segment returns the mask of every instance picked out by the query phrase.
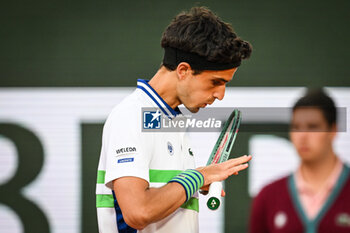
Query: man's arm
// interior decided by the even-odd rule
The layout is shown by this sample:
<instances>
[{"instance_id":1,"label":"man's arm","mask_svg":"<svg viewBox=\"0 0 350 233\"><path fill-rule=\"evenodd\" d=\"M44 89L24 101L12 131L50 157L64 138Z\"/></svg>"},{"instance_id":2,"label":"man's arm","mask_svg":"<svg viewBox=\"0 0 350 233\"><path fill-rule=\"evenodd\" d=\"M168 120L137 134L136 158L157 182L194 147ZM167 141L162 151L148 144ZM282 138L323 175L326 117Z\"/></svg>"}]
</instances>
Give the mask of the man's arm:
<instances>
[{"instance_id":1,"label":"man's arm","mask_svg":"<svg viewBox=\"0 0 350 233\"><path fill-rule=\"evenodd\" d=\"M151 223L158 221L168 216L180 207L186 201L186 195L183 186L176 182L167 184L159 188L150 188L148 182L143 179L135 177L122 177L113 181L113 188L115 193L126 223L130 226L136 229L142 229ZM221 181L226 179L230 176L237 173L242 170L246 169L248 166L247 162L251 159L251 156L243 156L238 158L229 160L220 164L214 164L204 167L196 168L204 177L204 187L215 181Z\"/></svg>"}]
</instances>

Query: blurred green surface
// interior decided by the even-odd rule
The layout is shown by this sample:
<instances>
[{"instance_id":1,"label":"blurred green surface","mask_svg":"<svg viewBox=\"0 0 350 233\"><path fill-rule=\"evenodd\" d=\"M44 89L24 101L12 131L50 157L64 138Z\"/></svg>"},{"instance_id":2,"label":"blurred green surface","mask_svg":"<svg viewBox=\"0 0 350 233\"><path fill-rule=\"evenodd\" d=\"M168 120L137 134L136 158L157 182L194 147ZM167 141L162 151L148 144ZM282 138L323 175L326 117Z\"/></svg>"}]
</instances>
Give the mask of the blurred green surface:
<instances>
[{"instance_id":1,"label":"blurred green surface","mask_svg":"<svg viewBox=\"0 0 350 233\"><path fill-rule=\"evenodd\" d=\"M348 44L350 33L348 29L350 1L346 0L322 1L318 0L300 1L291 0L279 1L238 0L216 1L68 1L51 1L37 0L35 1L7 1L2 3L0 9L0 87L69 86L135 86L137 78L149 79L157 70L162 59L163 52L160 46L161 33L173 17L180 11L195 5L206 5L215 12L224 20L231 23L239 35L253 44L254 49L251 59L243 63L230 86L350 86L349 72L345 65L349 62L349 48Z\"/></svg>"}]
</instances>

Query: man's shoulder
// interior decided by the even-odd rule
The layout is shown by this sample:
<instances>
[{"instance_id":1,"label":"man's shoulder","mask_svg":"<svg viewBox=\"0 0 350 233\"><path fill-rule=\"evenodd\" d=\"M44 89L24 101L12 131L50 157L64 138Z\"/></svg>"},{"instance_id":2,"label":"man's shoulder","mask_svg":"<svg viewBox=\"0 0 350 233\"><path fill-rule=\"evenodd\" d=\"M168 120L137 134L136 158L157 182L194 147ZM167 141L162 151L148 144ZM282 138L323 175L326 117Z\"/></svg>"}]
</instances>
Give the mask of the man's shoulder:
<instances>
[{"instance_id":1,"label":"man's shoulder","mask_svg":"<svg viewBox=\"0 0 350 233\"><path fill-rule=\"evenodd\" d=\"M120 117L124 116L129 117L130 117L130 115L142 116L138 113L140 113L143 107L149 107L149 103L139 91L137 88L136 90L129 95L125 97L122 101L114 106L111 112L109 117L118 115Z\"/></svg>"},{"instance_id":2,"label":"man's shoulder","mask_svg":"<svg viewBox=\"0 0 350 233\"><path fill-rule=\"evenodd\" d=\"M135 111L146 105L146 103L145 99L141 96L139 91L137 89L127 96L119 103L114 106L112 112L116 110L131 111Z\"/></svg>"},{"instance_id":3,"label":"man's shoulder","mask_svg":"<svg viewBox=\"0 0 350 233\"><path fill-rule=\"evenodd\" d=\"M124 98L121 102L114 106L110 113L109 114L106 121L105 126L113 125L117 125L121 127L123 126L127 127L139 125L135 123L139 123L141 118L141 115L142 107L146 106L145 102L137 91L136 89L134 92Z\"/></svg>"}]
</instances>

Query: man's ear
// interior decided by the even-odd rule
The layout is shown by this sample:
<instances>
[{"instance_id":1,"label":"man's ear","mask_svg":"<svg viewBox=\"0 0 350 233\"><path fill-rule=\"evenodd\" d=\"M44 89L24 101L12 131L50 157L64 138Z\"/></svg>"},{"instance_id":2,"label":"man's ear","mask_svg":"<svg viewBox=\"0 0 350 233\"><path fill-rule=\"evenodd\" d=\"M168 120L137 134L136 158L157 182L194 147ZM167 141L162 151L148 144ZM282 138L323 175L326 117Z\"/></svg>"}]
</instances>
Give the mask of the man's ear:
<instances>
[{"instance_id":1,"label":"man's ear","mask_svg":"<svg viewBox=\"0 0 350 233\"><path fill-rule=\"evenodd\" d=\"M338 131L337 126L335 123L333 123L330 128L332 141L333 141L337 134L337 129Z\"/></svg>"},{"instance_id":2,"label":"man's ear","mask_svg":"<svg viewBox=\"0 0 350 233\"><path fill-rule=\"evenodd\" d=\"M185 79L191 74L192 74L192 70L190 65L188 65L190 64L186 62L183 62L179 63L176 69L177 75L180 80L184 80Z\"/></svg>"}]
</instances>

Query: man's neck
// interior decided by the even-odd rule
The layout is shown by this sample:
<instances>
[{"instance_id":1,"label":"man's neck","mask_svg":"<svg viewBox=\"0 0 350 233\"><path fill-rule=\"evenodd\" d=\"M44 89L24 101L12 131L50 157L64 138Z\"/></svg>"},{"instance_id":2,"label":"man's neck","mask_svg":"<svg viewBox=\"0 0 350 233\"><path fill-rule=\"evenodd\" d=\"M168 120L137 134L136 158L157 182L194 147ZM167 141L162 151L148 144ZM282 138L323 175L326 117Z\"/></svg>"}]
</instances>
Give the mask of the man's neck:
<instances>
[{"instance_id":1,"label":"man's neck","mask_svg":"<svg viewBox=\"0 0 350 233\"><path fill-rule=\"evenodd\" d=\"M323 158L316 161L308 162L302 162L301 166L300 167L301 174L303 178L312 188L312 189L316 191L320 189L325 183L333 171L338 161L338 159L332 150L328 155L323 157Z\"/></svg>"},{"instance_id":2,"label":"man's neck","mask_svg":"<svg viewBox=\"0 0 350 233\"><path fill-rule=\"evenodd\" d=\"M166 68L162 67L158 71L152 78L149 82L149 84L162 98L170 107L174 109L179 105L181 104L181 103L177 96L176 87L176 78L174 73L173 72L169 72Z\"/></svg>"}]
</instances>

